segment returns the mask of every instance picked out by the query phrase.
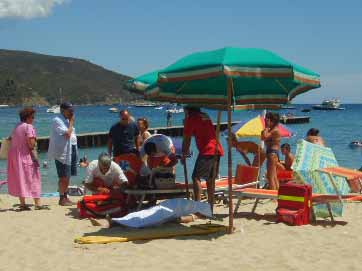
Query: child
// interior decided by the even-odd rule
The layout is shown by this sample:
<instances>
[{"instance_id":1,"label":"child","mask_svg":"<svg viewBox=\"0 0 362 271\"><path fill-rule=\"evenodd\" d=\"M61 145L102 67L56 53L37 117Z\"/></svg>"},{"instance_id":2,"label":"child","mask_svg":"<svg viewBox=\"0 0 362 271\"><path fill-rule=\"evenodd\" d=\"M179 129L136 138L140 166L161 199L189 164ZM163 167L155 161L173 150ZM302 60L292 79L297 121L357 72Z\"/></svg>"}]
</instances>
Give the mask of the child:
<instances>
[{"instance_id":1,"label":"child","mask_svg":"<svg viewBox=\"0 0 362 271\"><path fill-rule=\"evenodd\" d=\"M279 169L286 170L292 170L291 167L293 163L294 159L294 155L291 153L291 149L289 144L287 143L281 145L281 152L285 157L284 162L279 162L278 167Z\"/></svg>"}]
</instances>

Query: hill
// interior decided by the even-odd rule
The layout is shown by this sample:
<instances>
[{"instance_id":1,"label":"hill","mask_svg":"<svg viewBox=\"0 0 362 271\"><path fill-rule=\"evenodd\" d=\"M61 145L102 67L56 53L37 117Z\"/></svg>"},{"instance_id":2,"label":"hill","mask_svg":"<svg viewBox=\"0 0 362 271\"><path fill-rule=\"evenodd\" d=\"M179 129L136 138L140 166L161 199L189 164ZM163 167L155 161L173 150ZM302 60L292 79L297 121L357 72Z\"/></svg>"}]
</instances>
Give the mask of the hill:
<instances>
[{"instance_id":1,"label":"hill","mask_svg":"<svg viewBox=\"0 0 362 271\"><path fill-rule=\"evenodd\" d=\"M59 103L62 100L67 100L77 104L116 103L123 102L127 102L142 98L138 95L127 90L124 84L130 77L107 70L102 67L81 59L45 55L22 51L0 50L0 104L7 104L11 105L24 104L30 105L37 104L43 105Z\"/></svg>"}]
</instances>

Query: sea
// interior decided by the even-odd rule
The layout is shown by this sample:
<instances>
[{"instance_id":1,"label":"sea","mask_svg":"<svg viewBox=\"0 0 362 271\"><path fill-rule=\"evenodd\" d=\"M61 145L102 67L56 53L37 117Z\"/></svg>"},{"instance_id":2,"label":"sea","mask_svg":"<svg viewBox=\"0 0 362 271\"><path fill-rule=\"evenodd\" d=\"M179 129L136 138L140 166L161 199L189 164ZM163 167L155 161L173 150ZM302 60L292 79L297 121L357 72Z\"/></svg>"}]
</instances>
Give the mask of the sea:
<instances>
[{"instance_id":1,"label":"sea","mask_svg":"<svg viewBox=\"0 0 362 271\"><path fill-rule=\"evenodd\" d=\"M292 114L296 116L310 116L310 122L302 124L291 124L285 125L295 134L290 138L282 139L282 143L289 142L294 153L296 146L296 142L305 137L307 131L311 128L318 128L327 145L332 148L340 166L360 169L362 162L362 148L350 147L352 141L362 140L362 104L348 104L342 105L346 110L330 111L324 111L312 110L308 113L301 112L302 109L310 109L312 105L304 104L296 104L294 109L287 109L279 110L279 114ZM99 105L90 106L75 106L75 123L76 133L101 132L107 132L113 124L119 120L119 114L108 111L111 106ZM154 107L119 106L118 109L127 109L135 118L146 117L149 121L151 127L166 127L166 104L161 110ZM47 153L40 153L41 166L45 160L49 163L47 168L41 167L42 185L42 193L51 193L57 191L57 176L54 161L47 161ZM0 138L8 137L19 119L18 114L20 107L0 108ZM51 121L55 114L45 112L48 107L36 107L36 116L34 124L36 128L38 136L49 136ZM232 121L246 121L258 115L262 114L262 110L233 111ZM106 151L106 146L94 148L80 148L80 157L86 155L90 161L96 159L100 152ZM197 155L197 150L193 139L191 147L194 155L187 160L188 177L190 181L192 171ZM71 184L80 185L85 175L85 168L79 168L77 176L71 178ZM220 176L227 176L227 154L220 161ZM183 113L172 114L172 125L182 125L184 117ZM0 160L0 180L6 179L6 160ZM237 164L243 162L242 156L233 149L233 171ZM184 175L183 168L179 162L176 168L176 174L177 180L184 181ZM217 118L217 110L204 109L215 122ZM227 152L226 136L222 134L220 141ZM227 113L222 111L222 121L227 121ZM3 186L0 193L6 193L7 189ZM258 142L258 138L251 138L247 140Z\"/></svg>"}]
</instances>

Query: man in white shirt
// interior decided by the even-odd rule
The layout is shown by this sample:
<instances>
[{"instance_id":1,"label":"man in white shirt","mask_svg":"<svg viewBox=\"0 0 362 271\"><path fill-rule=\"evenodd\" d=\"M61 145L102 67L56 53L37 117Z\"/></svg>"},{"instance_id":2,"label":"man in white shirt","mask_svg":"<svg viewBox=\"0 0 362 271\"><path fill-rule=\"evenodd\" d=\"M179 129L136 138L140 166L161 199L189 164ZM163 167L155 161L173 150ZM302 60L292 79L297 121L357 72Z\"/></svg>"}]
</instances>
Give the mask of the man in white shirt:
<instances>
[{"instance_id":1,"label":"man in white shirt","mask_svg":"<svg viewBox=\"0 0 362 271\"><path fill-rule=\"evenodd\" d=\"M110 156L106 153L101 153L98 158L98 160L94 160L88 165L85 180L85 184L86 188L90 190L95 194L107 194L116 192L120 192L120 187L127 185L128 180L119 165L112 161Z\"/></svg>"},{"instance_id":2,"label":"man in white shirt","mask_svg":"<svg viewBox=\"0 0 362 271\"><path fill-rule=\"evenodd\" d=\"M73 105L68 102L63 102L60 106L61 114L53 119L51 129L48 152L48 160L54 159L59 180L58 185L58 189L60 197L59 205L66 206L74 205L67 197L67 192L70 181L70 176L77 176L77 159L78 161L77 139L74 126L75 119Z\"/></svg>"}]
</instances>

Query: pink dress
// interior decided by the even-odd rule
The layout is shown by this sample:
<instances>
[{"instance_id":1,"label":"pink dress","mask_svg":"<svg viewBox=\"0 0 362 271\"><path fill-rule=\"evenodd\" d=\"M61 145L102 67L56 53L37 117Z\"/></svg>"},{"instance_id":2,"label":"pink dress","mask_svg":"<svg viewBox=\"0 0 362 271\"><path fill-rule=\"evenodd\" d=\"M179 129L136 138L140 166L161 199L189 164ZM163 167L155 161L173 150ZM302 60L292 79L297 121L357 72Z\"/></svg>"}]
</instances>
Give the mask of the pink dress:
<instances>
[{"instance_id":1,"label":"pink dress","mask_svg":"<svg viewBox=\"0 0 362 271\"><path fill-rule=\"evenodd\" d=\"M25 123L20 123L15 128L11 136L11 146L9 150L8 157L8 191L11 196L21 197L40 198L41 188L41 180L39 167L38 163L33 161L30 150L27 143L27 138L36 138L36 133L34 128L32 125Z\"/></svg>"}]
</instances>

